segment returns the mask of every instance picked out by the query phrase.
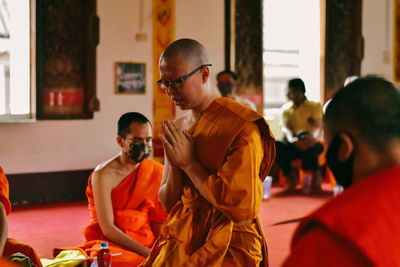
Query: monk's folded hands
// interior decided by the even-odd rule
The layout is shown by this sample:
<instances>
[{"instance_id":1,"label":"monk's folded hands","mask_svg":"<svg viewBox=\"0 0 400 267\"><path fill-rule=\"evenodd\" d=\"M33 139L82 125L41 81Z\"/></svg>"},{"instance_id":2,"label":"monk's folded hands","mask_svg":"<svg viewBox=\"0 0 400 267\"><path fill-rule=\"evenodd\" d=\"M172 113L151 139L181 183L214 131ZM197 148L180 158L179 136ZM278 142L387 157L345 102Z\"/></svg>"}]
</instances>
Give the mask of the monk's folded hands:
<instances>
[{"instance_id":1,"label":"monk's folded hands","mask_svg":"<svg viewBox=\"0 0 400 267\"><path fill-rule=\"evenodd\" d=\"M170 163L175 166L183 169L192 163L196 159L194 153L194 149L195 147L194 142L191 136L188 132L184 130L182 131L178 130L174 122L169 120L165 120L162 126L163 133L160 138L164 146L164 149Z\"/></svg>"}]
</instances>

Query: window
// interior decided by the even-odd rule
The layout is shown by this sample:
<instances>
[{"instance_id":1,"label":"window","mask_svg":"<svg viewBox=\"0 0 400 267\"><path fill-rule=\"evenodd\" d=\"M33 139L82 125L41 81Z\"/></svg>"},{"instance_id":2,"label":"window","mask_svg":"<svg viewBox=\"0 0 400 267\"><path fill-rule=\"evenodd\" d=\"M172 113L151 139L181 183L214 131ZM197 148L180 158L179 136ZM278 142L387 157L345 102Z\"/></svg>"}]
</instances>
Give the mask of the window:
<instances>
[{"instance_id":1,"label":"window","mask_svg":"<svg viewBox=\"0 0 400 267\"><path fill-rule=\"evenodd\" d=\"M59 1L47 0L0 0L0 122L19 121L23 119L31 119L33 115L38 119L86 119L93 118L93 112L99 110L99 104L96 94L96 47L98 43L98 29L99 22L96 13L96 0L63 0Z\"/></svg>"},{"instance_id":2,"label":"window","mask_svg":"<svg viewBox=\"0 0 400 267\"><path fill-rule=\"evenodd\" d=\"M30 1L26 0L0 0L0 121L7 121L17 119L27 119L31 117L30 61Z\"/></svg>"},{"instance_id":3,"label":"window","mask_svg":"<svg viewBox=\"0 0 400 267\"><path fill-rule=\"evenodd\" d=\"M315 101L320 101L320 48L321 44L320 35L320 0L263 0L263 57L264 67L263 71L264 79L264 106L265 110L264 114L278 114L280 106L288 101L286 97L287 86L287 82L290 78L297 77L302 78L306 86L306 94L309 99Z\"/></svg>"}]
</instances>

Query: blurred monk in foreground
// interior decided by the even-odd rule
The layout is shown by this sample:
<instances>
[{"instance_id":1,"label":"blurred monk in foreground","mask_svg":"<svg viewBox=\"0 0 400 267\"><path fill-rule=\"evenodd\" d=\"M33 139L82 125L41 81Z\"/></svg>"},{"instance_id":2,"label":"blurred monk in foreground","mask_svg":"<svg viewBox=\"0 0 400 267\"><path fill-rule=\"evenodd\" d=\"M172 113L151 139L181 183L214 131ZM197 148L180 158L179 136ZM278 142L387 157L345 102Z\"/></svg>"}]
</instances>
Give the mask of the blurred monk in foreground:
<instances>
[{"instance_id":1,"label":"blurred monk in foreground","mask_svg":"<svg viewBox=\"0 0 400 267\"><path fill-rule=\"evenodd\" d=\"M210 86L211 64L205 49L199 42L191 39L181 39L172 43L162 54L159 61L160 79L157 85L183 110L189 110L188 115L175 121L165 121L162 126L163 132L161 136L165 154L165 165L159 197L166 211L171 212L161 230L160 235L153 247L149 257L141 266L251 266L268 265L266 246L258 218L258 213L262 198L262 183L274 161L275 153L274 139L265 120L259 114L231 99L219 97L219 93Z\"/></svg>"},{"instance_id":2,"label":"blurred monk in foreground","mask_svg":"<svg viewBox=\"0 0 400 267\"><path fill-rule=\"evenodd\" d=\"M39 258L35 250L30 246L26 244L20 242L14 239L8 238L8 224L7 217L11 211L11 204L9 200L9 186L8 181L4 172L0 165L0 256L7 258L13 254L19 252L23 254L29 258L34 264L38 266L42 266ZM3 262L0 262L2 267Z\"/></svg>"},{"instance_id":3,"label":"blurred monk in foreground","mask_svg":"<svg viewBox=\"0 0 400 267\"><path fill-rule=\"evenodd\" d=\"M88 198L91 217L91 224L84 229L85 242L83 248L91 257L96 255L102 241L107 241L111 252L115 254L121 252L120 256L112 257L112 266L137 266L149 255L150 249L159 233L161 225L164 221L167 215L158 199L158 192L161 181L163 169L162 165L149 158L152 150L152 131L150 122L143 114L132 112L121 116L118 122L118 135L116 140L121 149L120 153L103 163L99 164L89 178L86 194Z\"/></svg>"},{"instance_id":4,"label":"blurred monk in foreground","mask_svg":"<svg viewBox=\"0 0 400 267\"><path fill-rule=\"evenodd\" d=\"M339 90L327 107L324 119L324 134L328 145L327 158L327 163L333 173L338 184L345 188L344 192L304 219L300 224L293 237L291 254L283 266L400 266L400 196L398 192L400 187L400 91L391 83L381 78L370 76L356 80Z\"/></svg>"}]
</instances>

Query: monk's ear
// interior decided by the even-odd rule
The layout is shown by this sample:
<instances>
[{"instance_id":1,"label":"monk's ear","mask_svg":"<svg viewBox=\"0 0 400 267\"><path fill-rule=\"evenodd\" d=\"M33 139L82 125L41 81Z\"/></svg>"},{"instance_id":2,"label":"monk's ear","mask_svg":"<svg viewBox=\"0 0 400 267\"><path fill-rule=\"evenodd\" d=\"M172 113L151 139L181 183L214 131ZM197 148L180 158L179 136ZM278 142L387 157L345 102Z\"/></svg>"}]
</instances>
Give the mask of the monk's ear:
<instances>
[{"instance_id":1,"label":"monk's ear","mask_svg":"<svg viewBox=\"0 0 400 267\"><path fill-rule=\"evenodd\" d=\"M210 75L210 71L209 67L204 67L202 70L202 82L204 83L208 80Z\"/></svg>"},{"instance_id":2,"label":"monk's ear","mask_svg":"<svg viewBox=\"0 0 400 267\"><path fill-rule=\"evenodd\" d=\"M354 150L355 149L353 140L350 136L350 135L344 132L342 132L339 134L341 141L340 147L339 149L338 158L339 162L343 162L347 160L350 157Z\"/></svg>"},{"instance_id":3,"label":"monk's ear","mask_svg":"<svg viewBox=\"0 0 400 267\"><path fill-rule=\"evenodd\" d=\"M117 136L116 139L116 141L120 147L124 147L123 146L124 139L120 136Z\"/></svg>"}]
</instances>

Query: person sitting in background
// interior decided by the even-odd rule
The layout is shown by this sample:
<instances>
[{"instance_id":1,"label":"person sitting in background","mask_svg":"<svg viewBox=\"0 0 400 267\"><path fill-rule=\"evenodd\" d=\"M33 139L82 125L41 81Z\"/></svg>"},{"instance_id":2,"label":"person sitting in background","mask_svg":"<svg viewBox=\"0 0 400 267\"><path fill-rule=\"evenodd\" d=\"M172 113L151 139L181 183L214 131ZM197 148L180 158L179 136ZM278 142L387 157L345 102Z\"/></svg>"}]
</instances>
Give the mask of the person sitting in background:
<instances>
[{"instance_id":1,"label":"person sitting in background","mask_svg":"<svg viewBox=\"0 0 400 267\"><path fill-rule=\"evenodd\" d=\"M323 147L319 140L321 137L321 129L322 109L320 103L309 101L305 95L306 89L303 81L299 78L295 78L288 81L288 91L287 96L290 101L282 106L281 111L282 115L281 118L282 130L285 138L281 141L276 141L276 161L287 179L289 185L286 191L291 191L295 190L298 180L297 170L292 167L293 160L298 159L302 159L302 169L308 171L312 171L312 189L319 192L321 188L322 175L319 169L318 158L319 154L323 152Z\"/></svg>"},{"instance_id":2,"label":"person sitting in background","mask_svg":"<svg viewBox=\"0 0 400 267\"><path fill-rule=\"evenodd\" d=\"M338 91L328 106L324 118L324 133L328 148L326 156L328 165L332 171L338 184L344 187L344 192L302 220L293 237L290 256L283 265L284 267L297 266L400 266L400 224L400 196L398 192L400 184L400 91L392 83L378 77L368 76L356 80Z\"/></svg>"},{"instance_id":3,"label":"person sitting in background","mask_svg":"<svg viewBox=\"0 0 400 267\"><path fill-rule=\"evenodd\" d=\"M241 97L237 95L236 96L237 82L237 74L229 70L225 70L223 71L218 73L217 76L217 86L221 94L221 96L225 97L230 98L250 108L255 111L256 111L256 107L254 103L250 100Z\"/></svg>"},{"instance_id":4,"label":"person sitting in background","mask_svg":"<svg viewBox=\"0 0 400 267\"><path fill-rule=\"evenodd\" d=\"M131 112L121 116L118 122L118 135L116 140L121 149L121 153L98 165L90 176L86 192L89 204L91 219L90 225L85 228L84 233L86 242L83 247L91 257L98 252L91 250L100 248L101 241L108 241L111 253L123 252L121 256L112 257L112 266L137 266L149 255L150 249L159 233L161 225L168 216L158 199L158 192L161 181L163 169L162 165L148 158L151 154L152 146L152 131L151 124L145 116L139 113Z\"/></svg>"},{"instance_id":5,"label":"person sitting in background","mask_svg":"<svg viewBox=\"0 0 400 267\"><path fill-rule=\"evenodd\" d=\"M41 262L35 250L30 246L26 244L20 242L14 239L8 238L8 222L7 217L11 211L11 204L9 200L9 186L8 181L4 172L0 165L0 256L7 258L14 254L19 252L26 256L37 266L42 266Z\"/></svg>"}]
</instances>

